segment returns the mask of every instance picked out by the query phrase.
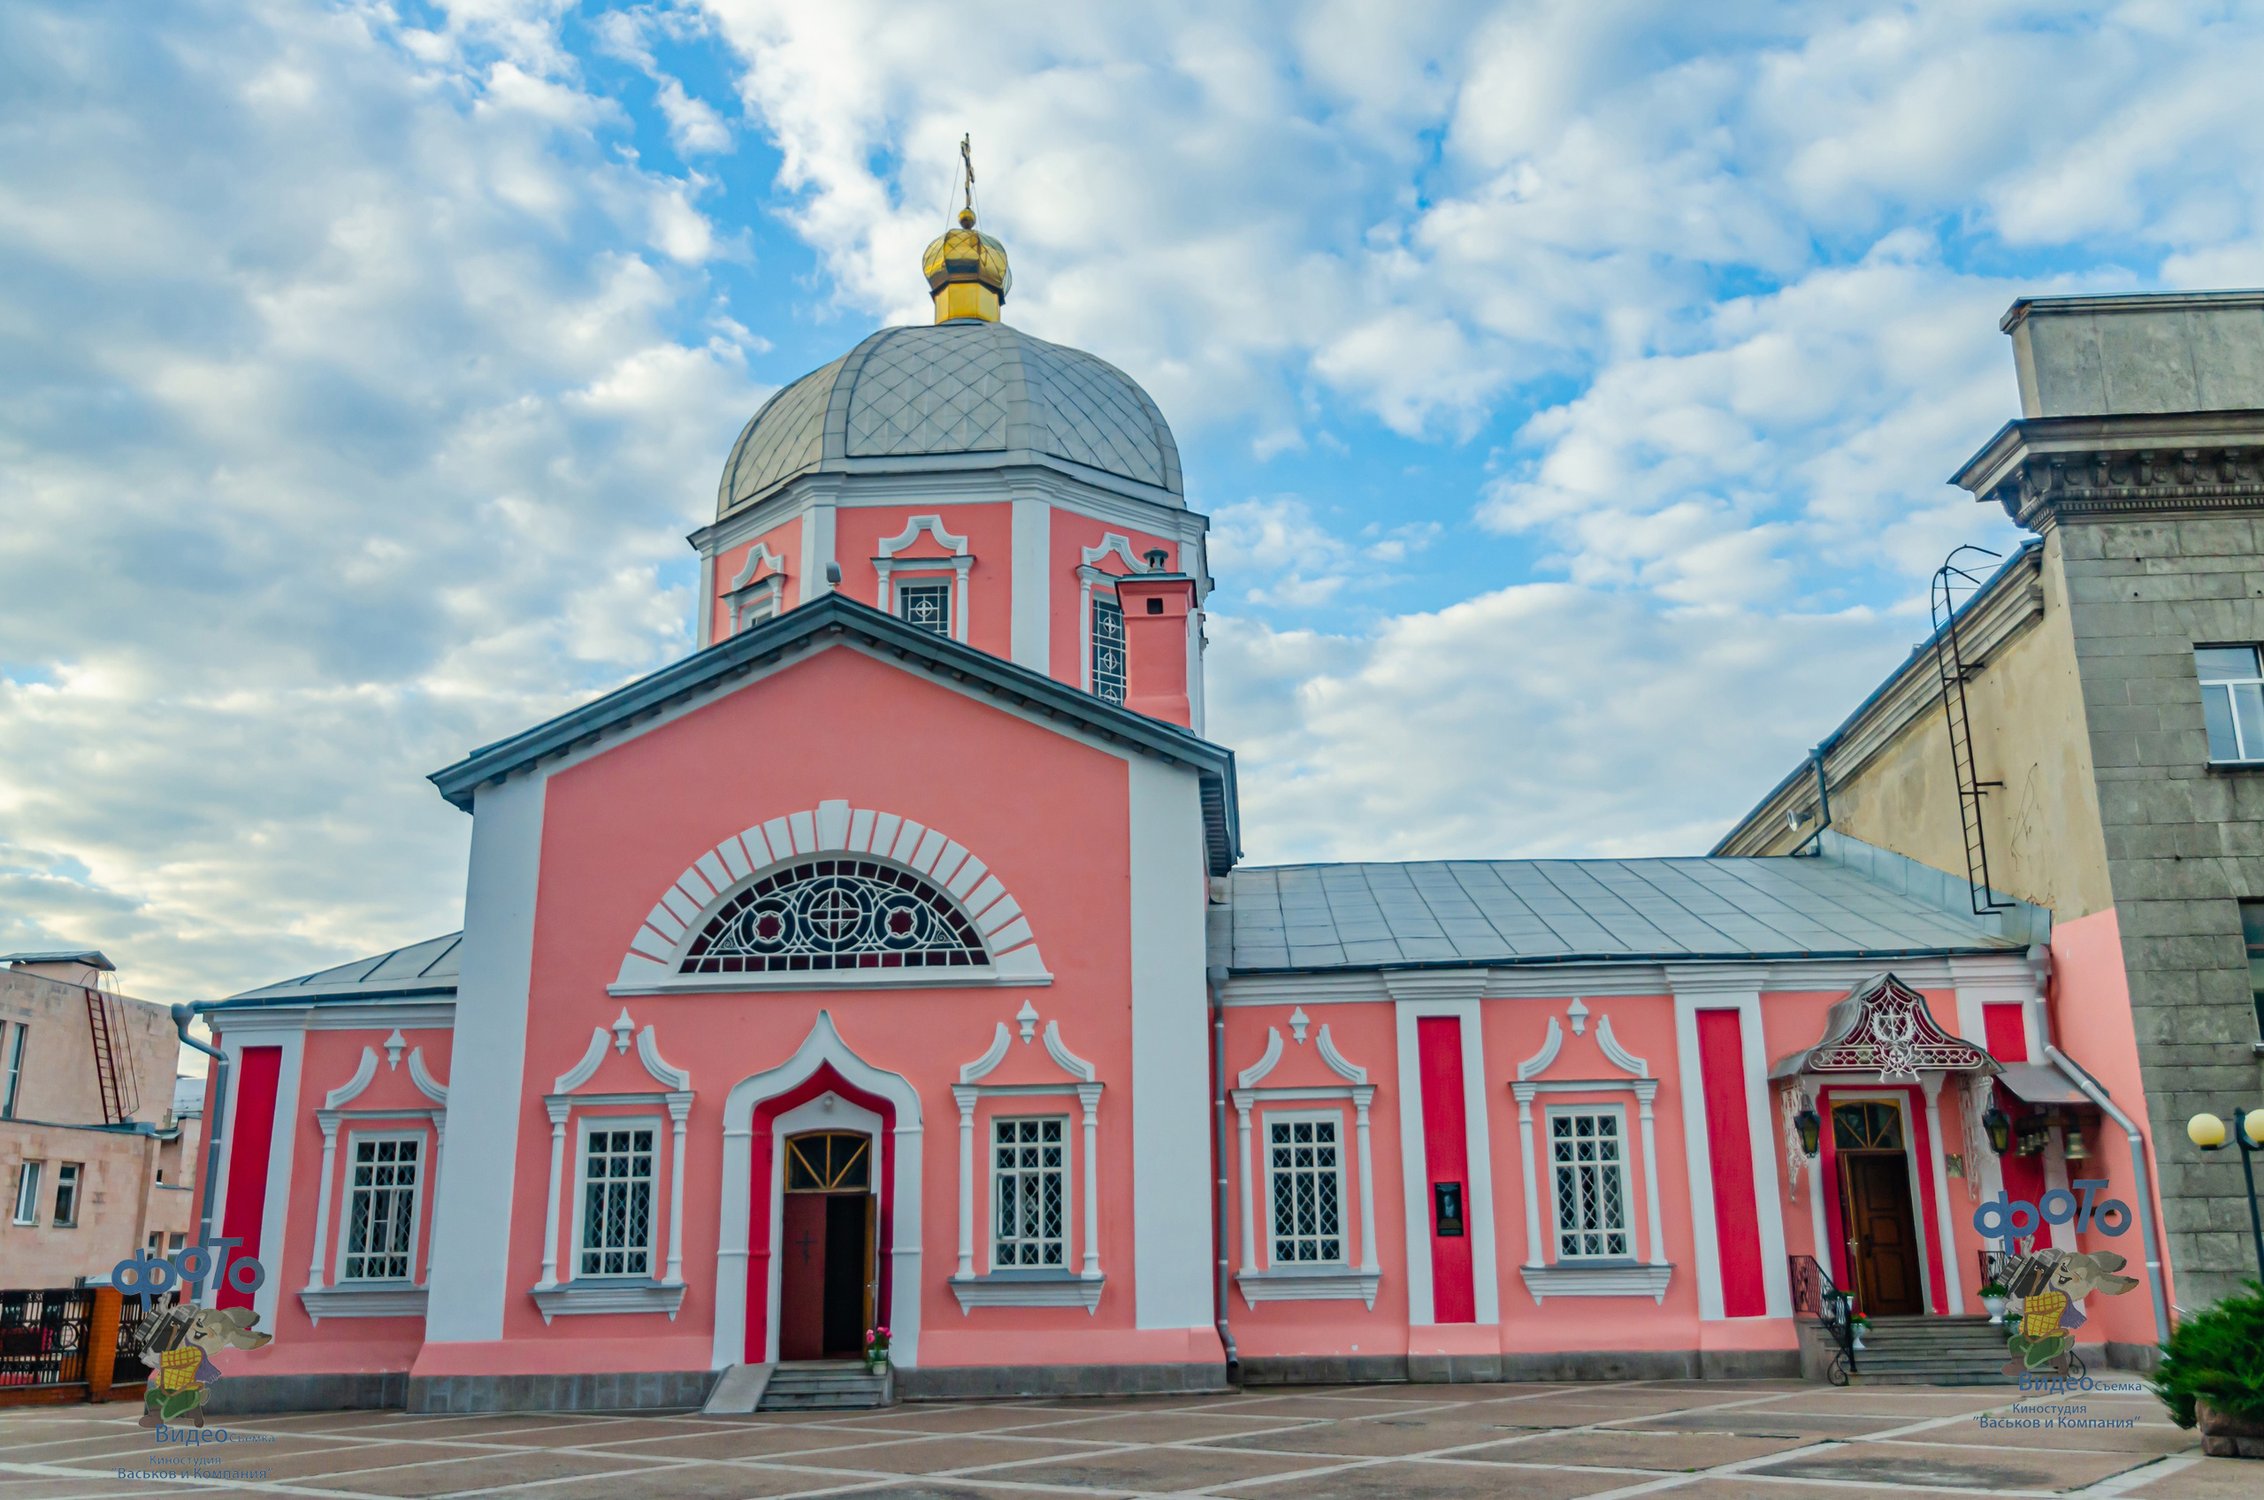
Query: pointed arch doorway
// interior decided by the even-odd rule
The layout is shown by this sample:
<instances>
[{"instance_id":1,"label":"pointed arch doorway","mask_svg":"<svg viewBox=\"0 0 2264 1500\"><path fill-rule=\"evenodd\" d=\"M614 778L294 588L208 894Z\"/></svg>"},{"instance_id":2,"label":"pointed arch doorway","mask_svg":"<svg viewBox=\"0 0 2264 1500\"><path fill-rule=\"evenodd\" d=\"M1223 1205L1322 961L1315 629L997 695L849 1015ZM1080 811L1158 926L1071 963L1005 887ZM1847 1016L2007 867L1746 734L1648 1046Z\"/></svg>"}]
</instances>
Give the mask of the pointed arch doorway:
<instances>
[{"instance_id":1,"label":"pointed arch doorway","mask_svg":"<svg viewBox=\"0 0 2264 1500\"><path fill-rule=\"evenodd\" d=\"M857 1357L862 1351L864 1330L875 1326L878 1294L877 1201L873 1191L874 1137L862 1131L823 1128L786 1136L782 1142L783 1176L779 1351L781 1361Z\"/></svg>"}]
</instances>

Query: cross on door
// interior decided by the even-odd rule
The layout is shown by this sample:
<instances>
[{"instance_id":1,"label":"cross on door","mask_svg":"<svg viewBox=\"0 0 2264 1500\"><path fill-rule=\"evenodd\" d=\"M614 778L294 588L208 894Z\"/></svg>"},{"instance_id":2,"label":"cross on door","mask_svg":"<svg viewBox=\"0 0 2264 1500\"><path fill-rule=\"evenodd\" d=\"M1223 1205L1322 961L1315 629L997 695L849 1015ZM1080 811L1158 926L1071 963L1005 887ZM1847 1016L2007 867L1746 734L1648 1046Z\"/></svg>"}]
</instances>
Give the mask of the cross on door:
<instances>
[{"instance_id":1,"label":"cross on door","mask_svg":"<svg viewBox=\"0 0 2264 1500\"><path fill-rule=\"evenodd\" d=\"M801 1255L801 1262L806 1265L811 1257L811 1249L820 1242L809 1230L805 1229L797 1242Z\"/></svg>"}]
</instances>

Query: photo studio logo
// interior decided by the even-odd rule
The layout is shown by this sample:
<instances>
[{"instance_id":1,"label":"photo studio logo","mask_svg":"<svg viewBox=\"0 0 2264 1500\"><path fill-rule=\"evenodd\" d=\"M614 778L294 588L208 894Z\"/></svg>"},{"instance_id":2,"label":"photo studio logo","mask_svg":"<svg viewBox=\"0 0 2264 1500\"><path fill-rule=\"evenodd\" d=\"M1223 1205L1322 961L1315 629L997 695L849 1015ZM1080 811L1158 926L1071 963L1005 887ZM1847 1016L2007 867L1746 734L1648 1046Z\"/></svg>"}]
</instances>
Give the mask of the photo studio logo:
<instances>
[{"instance_id":1,"label":"photo studio logo","mask_svg":"<svg viewBox=\"0 0 2264 1500\"><path fill-rule=\"evenodd\" d=\"M226 1440L225 1429L208 1434L172 1432L184 1422L203 1429L209 1387L221 1374L210 1358L224 1348L256 1349L270 1342L271 1334L252 1331L260 1317L249 1308L199 1307L194 1301L209 1287L216 1297L223 1288L248 1296L264 1286L267 1272L255 1256L230 1257L242 1242L234 1237L203 1240L165 1257L143 1254L116 1263L110 1281L122 1294L139 1300L142 1316L140 1347L149 1374L141 1426L157 1428L160 1441ZM169 1304L153 1314L152 1309L162 1298Z\"/></svg>"},{"instance_id":2,"label":"photo studio logo","mask_svg":"<svg viewBox=\"0 0 2264 1500\"><path fill-rule=\"evenodd\" d=\"M2039 1378L2066 1381L2072 1368L2077 1340L2075 1330L2088 1321L2079 1304L2090 1294L2122 1295L2139 1285L2135 1278L2118 1274L2128 1262L2125 1256L2105 1251L2084 1253L2048 1248L2019 1253L2017 1243L2032 1238L2046 1225L2071 1225L2075 1231L2117 1238L2129 1230L2133 1213L2123 1200L2097 1197L2108 1185L2104 1179L2076 1179L2069 1188L2046 1191L2037 1202L2009 1200L2003 1192L1978 1206L1972 1222L1978 1234L2003 1244L2006 1262L2000 1276L2009 1298L2019 1306L2019 1316L2008 1339L2008 1360L2002 1372L2027 1384Z\"/></svg>"}]
</instances>

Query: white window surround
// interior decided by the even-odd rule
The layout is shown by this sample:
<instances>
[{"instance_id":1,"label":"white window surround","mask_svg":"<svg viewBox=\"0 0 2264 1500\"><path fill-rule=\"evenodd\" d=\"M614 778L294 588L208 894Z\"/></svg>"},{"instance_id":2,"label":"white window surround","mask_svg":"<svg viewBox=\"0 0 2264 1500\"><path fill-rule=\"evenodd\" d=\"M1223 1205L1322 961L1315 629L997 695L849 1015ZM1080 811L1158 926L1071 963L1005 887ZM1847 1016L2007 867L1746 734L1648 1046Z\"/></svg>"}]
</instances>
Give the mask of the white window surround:
<instances>
[{"instance_id":1,"label":"white window surround","mask_svg":"<svg viewBox=\"0 0 2264 1500\"><path fill-rule=\"evenodd\" d=\"M1013 1110L989 1117L989 1146L990 1206L987 1271L992 1274L1014 1271L1066 1272L1074 1244L1069 1223L1076 1178L1071 1166L1071 1120L1067 1113ZM1034 1168L1020 1163L1003 1168L997 1159L1001 1151L1013 1151L1018 1157L1030 1147L1055 1148L1059 1158L1049 1174L1059 1176L1059 1234L1049 1238L1041 1230L1035 1235L1014 1234L1001 1241L1001 1205L1010 1182L1016 1184L1018 1194L1040 1193L1039 1185L1050 1170L1041 1165ZM1043 1262L999 1264L1002 1243L1006 1249L1034 1245L1041 1250L1057 1244L1060 1258L1051 1265ZM1037 1134L1030 1137L1027 1127L1037 1126ZM1045 1138L1049 1126L1053 1128L1051 1141Z\"/></svg>"},{"instance_id":2,"label":"white window surround","mask_svg":"<svg viewBox=\"0 0 2264 1500\"><path fill-rule=\"evenodd\" d=\"M694 1096L688 1071L672 1066L661 1056L652 1024L638 1030L624 1008L610 1027L594 1027L582 1060L558 1078L543 1101L553 1129L540 1280L529 1291L547 1324L561 1314L664 1312L674 1321L686 1292L682 1269L683 1163L688 1114ZM655 1173L665 1172L668 1190L665 1272L657 1276L584 1277L558 1281L560 1216L566 1210L574 1213L574 1231L568 1247L568 1268L579 1266L581 1185L588 1129L651 1124L655 1133ZM609 1046L619 1055L628 1052L633 1034L639 1064L658 1087L644 1090L578 1093L597 1073ZM575 1144L574 1184L569 1196L566 1181L567 1124L578 1110L603 1110L580 1118ZM669 1122L664 1156L658 1108L663 1106Z\"/></svg>"},{"instance_id":3,"label":"white window surround","mask_svg":"<svg viewBox=\"0 0 2264 1500\"><path fill-rule=\"evenodd\" d=\"M331 1214L336 1182L338 1137L348 1122L422 1121L431 1127L431 1147L420 1167L416 1205L417 1223L411 1238L412 1265L415 1261L425 1202L438 1178L445 1137L447 1090L428 1071L420 1046L408 1052L410 1075L417 1090L435 1107L349 1108L374 1082L378 1066L378 1049L364 1046L355 1072L345 1083L328 1091L314 1115L323 1135L315 1233L306 1284L298 1294L304 1310L317 1326L323 1317L373 1317L422 1316L426 1306L430 1264L423 1266L427 1281L325 1283L326 1265L335 1281L335 1267L342 1263L345 1234L340 1230L336 1255L330 1255ZM384 1045L389 1055L398 1056L392 1037Z\"/></svg>"},{"instance_id":4,"label":"white window surround","mask_svg":"<svg viewBox=\"0 0 2264 1500\"><path fill-rule=\"evenodd\" d=\"M63 1162L58 1164L53 1214L50 1221L52 1227L77 1227L80 1201L84 1190L85 1172L83 1163Z\"/></svg>"},{"instance_id":5,"label":"white window surround","mask_svg":"<svg viewBox=\"0 0 2264 1500\"><path fill-rule=\"evenodd\" d=\"M1624 1106L1615 1102L1584 1102L1547 1106L1543 1112L1543 1147L1547 1157L1552 1223L1551 1245L1555 1264L1616 1264L1633 1260L1634 1226L1631 1171L1628 1156L1631 1143ZM1609 1169L1616 1180L1620 1222L1587 1229L1567 1223L1562 1212L1561 1186L1566 1167L1585 1165ZM1559 1157L1557 1125L1560 1120L1608 1120L1610 1129L1587 1137L1598 1147L1608 1139L1614 1152L1610 1160L1565 1161ZM1618 1255L1606 1250L1567 1252L1564 1243L1567 1237L1607 1235L1617 1234L1628 1248ZM1588 1194L1582 1189L1578 1194L1584 1204ZM1581 1139L1576 1127L1573 1144Z\"/></svg>"},{"instance_id":6,"label":"white window surround","mask_svg":"<svg viewBox=\"0 0 2264 1500\"><path fill-rule=\"evenodd\" d=\"M1077 570L1080 587L1078 638L1081 660L1079 685L1085 692L1093 691L1091 642L1093 638L1092 600L1097 589L1113 599L1117 583L1123 575L1109 571L1103 565L1111 555L1121 559L1126 574L1144 572L1146 566L1134 556L1129 538L1121 533L1105 533L1099 545L1082 548L1080 565Z\"/></svg>"},{"instance_id":7,"label":"white window surround","mask_svg":"<svg viewBox=\"0 0 2264 1500\"><path fill-rule=\"evenodd\" d=\"M892 615L897 614L897 575L947 578L951 583L951 638L964 644L967 639L968 577L975 559L968 551L968 538L947 533L938 514L910 516L901 534L880 540L873 562L878 579L877 607ZM924 532L951 555L943 558L896 558L898 554L913 545Z\"/></svg>"},{"instance_id":8,"label":"white window surround","mask_svg":"<svg viewBox=\"0 0 2264 1500\"><path fill-rule=\"evenodd\" d=\"M1235 1279L1248 1307L1265 1301L1360 1300L1373 1310L1380 1279L1376 1240L1370 1119L1375 1090L1365 1069L1347 1061L1335 1046L1328 1025L1322 1025L1316 1039L1316 1052L1329 1071L1344 1081L1343 1086L1296 1087L1263 1085L1285 1055L1280 1029L1269 1027L1266 1047L1258 1061L1238 1075L1231 1097L1238 1117L1238 1188L1241 1234L1241 1263ZM1338 1120L1340 1189L1339 1202L1342 1213L1342 1101L1353 1104L1358 1198L1359 1266L1299 1263L1279 1266L1259 1263L1256 1187L1262 1173L1253 1156L1253 1110L1272 1116L1271 1105L1305 1105L1302 1117L1331 1112ZM1310 1106L1336 1101L1334 1111L1315 1111Z\"/></svg>"},{"instance_id":9,"label":"white window surround","mask_svg":"<svg viewBox=\"0 0 2264 1500\"><path fill-rule=\"evenodd\" d=\"M628 1283L652 1280L652 1268L659 1264L659 1202L660 1172L666 1128L660 1116L633 1110L625 1113L579 1113L575 1119L575 1187L566 1204L572 1231L564 1258L573 1278L569 1285L597 1282ZM604 1183L647 1188L648 1203L644 1240L592 1246L588 1238L590 1227L586 1213L593 1134L649 1136L647 1175L603 1178ZM590 1272L582 1270L585 1254L642 1255L647 1268L641 1271ZM618 1146L606 1155L623 1154Z\"/></svg>"},{"instance_id":10,"label":"white window surround","mask_svg":"<svg viewBox=\"0 0 2264 1500\"><path fill-rule=\"evenodd\" d=\"M784 559L772 552L767 542L761 542L750 550L741 569L733 578L723 596L728 612L728 632L735 635L752 623L775 617L784 607L784 586L788 571Z\"/></svg>"},{"instance_id":11,"label":"white window surround","mask_svg":"<svg viewBox=\"0 0 2264 1500\"><path fill-rule=\"evenodd\" d=\"M956 1269L950 1283L965 1316L978 1306L1080 1306L1094 1314L1105 1282L1099 1254L1097 1109L1103 1089L1094 1066L1068 1049L1056 1021L1046 1021L1042 1039L1048 1057L1065 1076L1059 1083L989 1084L982 1082L1004 1063L1015 1041L1007 1022L998 1021L990 1048L962 1067L952 1091L959 1110L959 1229ZM1081 1229L1072 1237L1065 1217L1065 1263L1070 1251L1081 1251L1080 1268L999 1268L977 1273L975 1266L975 1123L978 1102L985 1098L1015 1101L1072 1096L1080 1103L1082 1132L1082 1173L1070 1171L1071 1154L1064 1142L1065 1187L1080 1191ZM1027 999L1015 1018L1024 1046L1032 1042L1039 1017ZM995 1214L995 1185L985 1196ZM1015 1107L1014 1114L1034 1113Z\"/></svg>"},{"instance_id":12,"label":"white window surround","mask_svg":"<svg viewBox=\"0 0 2264 1500\"><path fill-rule=\"evenodd\" d=\"M1344 1123L1341 1109L1322 1110L1286 1108L1259 1111L1259 1150L1265 1160L1266 1199L1263 1216L1268 1268L1284 1270L1328 1267L1340 1270L1350 1265L1347 1204ZM1292 1232L1291 1241L1335 1239L1340 1253L1330 1257L1279 1259L1281 1234L1278 1217L1285 1193L1294 1193L1292 1180L1298 1173L1328 1179L1334 1188L1335 1230L1329 1231L1318 1220L1312 1233ZM1280 1148L1296 1149L1295 1128L1301 1125L1313 1127L1315 1138L1309 1143L1316 1152L1325 1146L1335 1159L1329 1167L1282 1167L1273 1159ZM1289 1131L1291 1140L1278 1140L1276 1132ZM1325 1126L1326 1140L1319 1135Z\"/></svg>"},{"instance_id":13,"label":"white window surround","mask_svg":"<svg viewBox=\"0 0 2264 1500\"><path fill-rule=\"evenodd\" d=\"M1658 1087L1646 1061L1627 1051L1614 1036L1608 1014L1596 1018L1596 1046L1621 1076L1614 1078L1549 1077L1564 1044L1564 1028L1552 1014L1541 1048L1519 1064L1510 1089L1518 1107L1518 1126L1522 1165L1527 1254L1519 1273L1537 1305L1551 1296L1648 1296L1661 1305L1674 1269L1665 1258L1658 1186L1654 1103ZM1633 1094L1637 1102L1643 1187L1643 1234L1647 1237L1648 1259L1617 1261L1561 1258L1544 1252L1539 1192L1544 1166L1536 1149L1533 1103L1541 1094ZM1576 1032L1583 1029L1588 1008L1576 999L1571 1013ZM1617 1106L1583 1103L1583 1113ZM1625 1130L1622 1111L1622 1168L1624 1185ZM1631 1249L1639 1226L1628 1224ZM1553 1201L1554 1169L1547 1166ZM1623 1188L1623 1208L1633 1213Z\"/></svg>"},{"instance_id":14,"label":"white window surround","mask_svg":"<svg viewBox=\"0 0 2264 1500\"><path fill-rule=\"evenodd\" d=\"M694 992L849 989L928 986L1045 985L1052 981L1019 902L982 860L949 836L898 814L827 800L815 807L755 824L698 856L660 896L630 942L609 993L618 997ZM958 904L980 934L992 957L989 966L879 971L862 969L688 976L676 972L684 953L718 905L778 864L827 853L866 855L893 862L933 881Z\"/></svg>"},{"instance_id":15,"label":"white window surround","mask_svg":"<svg viewBox=\"0 0 2264 1500\"><path fill-rule=\"evenodd\" d=\"M419 1243L429 1172L424 1133L412 1130L347 1130L347 1180L332 1276L338 1287L417 1284L420 1267ZM359 1164L356 1159L360 1146L405 1141L416 1145L409 1213L409 1231L407 1239L408 1276L401 1278L348 1278L346 1272L355 1190L352 1174Z\"/></svg>"},{"instance_id":16,"label":"white window surround","mask_svg":"<svg viewBox=\"0 0 2264 1500\"><path fill-rule=\"evenodd\" d=\"M20 1163L12 1223L19 1225L37 1225L41 1184L44 1162L35 1160L27 1160Z\"/></svg>"}]
</instances>

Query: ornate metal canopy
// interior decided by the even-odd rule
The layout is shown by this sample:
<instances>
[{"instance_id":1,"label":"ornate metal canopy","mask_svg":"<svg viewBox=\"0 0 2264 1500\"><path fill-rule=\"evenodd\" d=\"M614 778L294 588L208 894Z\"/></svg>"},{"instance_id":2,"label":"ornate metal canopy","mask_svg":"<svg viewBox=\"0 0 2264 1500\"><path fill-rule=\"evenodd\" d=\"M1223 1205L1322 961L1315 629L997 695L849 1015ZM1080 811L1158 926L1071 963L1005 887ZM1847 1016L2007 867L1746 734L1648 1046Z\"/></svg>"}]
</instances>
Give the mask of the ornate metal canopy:
<instances>
[{"instance_id":1,"label":"ornate metal canopy","mask_svg":"<svg viewBox=\"0 0 2264 1500\"><path fill-rule=\"evenodd\" d=\"M1923 996L1887 972L1857 988L1831 1006L1821 1039L1813 1046L1780 1059L1771 1067L1771 1080L1782 1080L1802 1074L1839 1075L1876 1072L1879 1082L1917 1082L1923 1070L1984 1077L1998 1073L1999 1065L1984 1049L1945 1032L1931 1015Z\"/></svg>"}]
</instances>

